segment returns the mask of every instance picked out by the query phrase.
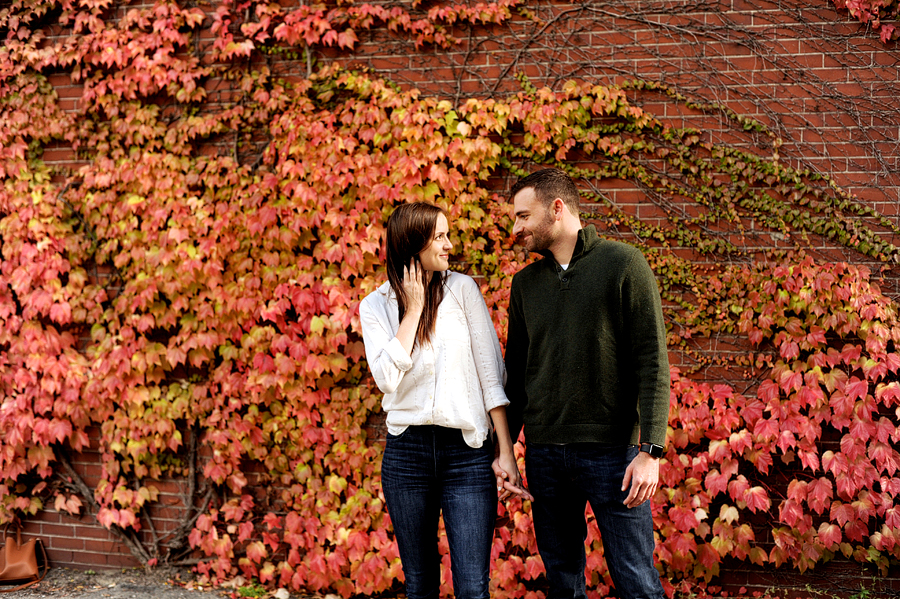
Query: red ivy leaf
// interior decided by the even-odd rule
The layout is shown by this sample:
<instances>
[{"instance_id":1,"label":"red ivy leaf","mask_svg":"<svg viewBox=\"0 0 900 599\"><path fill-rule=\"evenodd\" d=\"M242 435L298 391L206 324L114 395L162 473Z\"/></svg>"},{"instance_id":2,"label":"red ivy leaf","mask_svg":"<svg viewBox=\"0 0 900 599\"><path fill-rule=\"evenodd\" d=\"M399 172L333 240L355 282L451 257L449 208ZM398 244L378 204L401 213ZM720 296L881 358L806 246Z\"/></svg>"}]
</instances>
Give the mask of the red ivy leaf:
<instances>
[{"instance_id":1,"label":"red ivy leaf","mask_svg":"<svg viewBox=\"0 0 900 599\"><path fill-rule=\"evenodd\" d=\"M788 499L783 501L779 509L779 520L791 527L796 527L797 523L803 517L804 512L800 503L792 499Z\"/></svg>"},{"instance_id":2,"label":"red ivy leaf","mask_svg":"<svg viewBox=\"0 0 900 599\"><path fill-rule=\"evenodd\" d=\"M771 507L771 502L766 491L762 487L756 486L749 490L746 495L745 502L748 508L753 512L760 511L766 512Z\"/></svg>"},{"instance_id":3,"label":"red ivy leaf","mask_svg":"<svg viewBox=\"0 0 900 599\"><path fill-rule=\"evenodd\" d=\"M748 480L742 474L728 484L728 490L730 497L736 501L743 500L745 495L750 487Z\"/></svg>"},{"instance_id":4,"label":"red ivy leaf","mask_svg":"<svg viewBox=\"0 0 900 599\"><path fill-rule=\"evenodd\" d=\"M711 498L721 493L724 493L728 487L729 478L721 473L717 470L711 470L707 475L705 479L705 485L708 493Z\"/></svg>"},{"instance_id":5,"label":"red ivy leaf","mask_svg":"<svg viewBox=\"0 0 900 599\"><path fill-rule=\"evenodd\" d=\"M842 527L855 518L855 511L851 505L838 501L832 503L830 511L830 519L834 521Z\"/></svg>"},{"instance_id":6,"label":"red ivy leaf","mask_svg":"<svg viewBox=\"0 0 900 599\"><path fill-rule=\"evenodd\" d=\"M818 533L818 538L826 549L833 550L842 541L842 534L841 527L836 524L824 522L819 526Z\"/></svg>"},{"instance_id":7,"label":"red ivy leaf","mask_svg":"<svg viewBox=\"0 0 900 599\"><path fill-rule=\"evenodd\" d=\"M265 545L259 541L255 541L248 544L246 548L246 554L248 559L257 564L261 563L268 555Z\"/></svg>"},{"instance_id":8,"label":"red ivy leaf","mask_svg":"<svg viewBox=\"0 0 900 599\"><path fill-rule=\"evenodd\" d=\"M758 397L765 402L769 402L778 398L779 392L779 387L773 380L768 379L760 383L757 392Z\"/></svg>"},{"instance_id":9,"label":"red ivy leaf","mask_svg":"<svg viewBox=\"0 0 900 599\"><path fill-rule=\"evenodd\" d=\"M670 519L680 532L689 532L693 530L698 526L699 522L694 511L688 508L680 506L673 506L668 513Z\"/></svg>"}]
</instances>

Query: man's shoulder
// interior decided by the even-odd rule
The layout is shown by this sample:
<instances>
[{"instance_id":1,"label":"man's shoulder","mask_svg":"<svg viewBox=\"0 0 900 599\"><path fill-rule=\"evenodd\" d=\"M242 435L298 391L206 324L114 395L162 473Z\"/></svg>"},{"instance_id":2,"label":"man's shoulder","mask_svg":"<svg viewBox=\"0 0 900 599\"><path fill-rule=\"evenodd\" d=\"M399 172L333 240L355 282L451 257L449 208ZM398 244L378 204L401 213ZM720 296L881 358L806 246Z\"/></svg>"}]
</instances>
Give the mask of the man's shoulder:
<instances>
[{"instance_id":1,"label":"man's shoulder","mask_svg":"<svg viewBox=\"0 0 900 599\"><path fill-rule=\"evenodd\" d=\"M634 259L636 255L640 255L640 250L632 245L619 241L608 239L600 239L599 243L595 246L591 252L595 257L604 260L629 261Z\"/></svg>"},{"instance_id":2,"label":"man's shoulder","mask_svg":"<svg viewBox=\"0 0 900 599\"><path fill-rule=\"evenodd\" d=\"M547 270L550 264L551 258L543 257L530 263L519 270L513 277L513 282L527 280L527 279L536 277Z\"/></svg>"}]
</instances>

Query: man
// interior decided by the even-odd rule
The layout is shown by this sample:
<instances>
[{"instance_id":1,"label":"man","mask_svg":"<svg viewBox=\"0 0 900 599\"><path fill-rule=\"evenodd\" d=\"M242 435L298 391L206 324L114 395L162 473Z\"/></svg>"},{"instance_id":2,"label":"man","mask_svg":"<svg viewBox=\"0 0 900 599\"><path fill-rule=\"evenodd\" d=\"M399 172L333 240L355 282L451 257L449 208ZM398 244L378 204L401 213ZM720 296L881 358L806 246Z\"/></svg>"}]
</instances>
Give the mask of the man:
<instances>
[{"instance_id":1,"label":"man","mask_svg":"<svg viewBox=\"0 0 900 599\"><path fill-rule=\"evenodd\" d=\"M654 542L650 499L656 490L668 419L670 379L661 302L654 275L640 251L624 243L599 239L594 226L582 227L579 214L579 195L573 181L561 170L549 169L536 172L517 182L511 193L515 218L514 234L524 247L545 257L517 272L512 282L506 355L508 410L512 439L516 439L524 423L526 446L526 472L533 497L532 511L537 542L550 584L549 599L585 597L585 505L589 500L601 532L605 556L617 593L624 598L665 597L653 560Z\"/></svg>"}]
</instances>

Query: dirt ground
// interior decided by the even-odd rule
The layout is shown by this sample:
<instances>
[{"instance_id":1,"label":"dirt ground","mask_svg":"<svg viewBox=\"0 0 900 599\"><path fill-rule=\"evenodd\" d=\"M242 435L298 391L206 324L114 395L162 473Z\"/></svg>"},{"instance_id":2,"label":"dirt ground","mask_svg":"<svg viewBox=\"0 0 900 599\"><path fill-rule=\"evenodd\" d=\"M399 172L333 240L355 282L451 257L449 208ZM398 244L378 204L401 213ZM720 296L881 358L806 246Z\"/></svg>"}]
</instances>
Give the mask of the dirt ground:
<instances>
[{"instance_id":1,"label":"dirt ground","mask_svg":"<svg viewBox=\"0 0 900 599\"><path fill-rule=\"evenodd\" d=\"M51 568L44 580L30 588L5 594L12 599L34 599L41 598L64 599L209 599L255 597L281 599L300 599L299 595L289 594L285 591L268 592L251 584L244 584L239 580L229 588L214 589L198 587L194 582L194 575L187 569L160 568L147 571L139 569L85 571L62 568Z\"/></svg>"}]
</instances>

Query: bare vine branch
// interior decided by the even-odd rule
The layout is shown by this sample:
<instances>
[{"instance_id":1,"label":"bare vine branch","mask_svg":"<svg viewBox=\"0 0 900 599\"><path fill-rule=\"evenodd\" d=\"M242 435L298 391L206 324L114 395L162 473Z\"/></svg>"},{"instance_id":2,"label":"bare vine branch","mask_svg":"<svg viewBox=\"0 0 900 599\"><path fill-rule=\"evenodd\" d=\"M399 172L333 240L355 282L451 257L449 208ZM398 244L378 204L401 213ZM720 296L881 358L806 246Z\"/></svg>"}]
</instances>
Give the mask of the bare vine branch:
<instances>
[{"instance_id":1,"label":"bare vine branch","mask_svg":"<svg viewBox=\"0 0 900 599\"><path fill-rule=\"evenodd\" d=\"M63 468L73 487L94 512L99 511L100 507L94 498L94 494L74 468L67 453L63 451L55 451L55 457L57 461ZM115 525L111 525L108 529L110 533L128 547L131 552L142 564L145 564L152 558L137 536L133 531L126 531Z\"/></svg>"}]
</instances>

